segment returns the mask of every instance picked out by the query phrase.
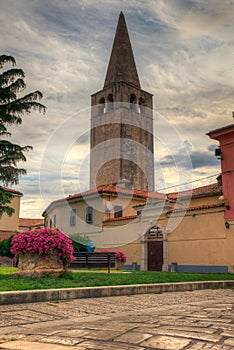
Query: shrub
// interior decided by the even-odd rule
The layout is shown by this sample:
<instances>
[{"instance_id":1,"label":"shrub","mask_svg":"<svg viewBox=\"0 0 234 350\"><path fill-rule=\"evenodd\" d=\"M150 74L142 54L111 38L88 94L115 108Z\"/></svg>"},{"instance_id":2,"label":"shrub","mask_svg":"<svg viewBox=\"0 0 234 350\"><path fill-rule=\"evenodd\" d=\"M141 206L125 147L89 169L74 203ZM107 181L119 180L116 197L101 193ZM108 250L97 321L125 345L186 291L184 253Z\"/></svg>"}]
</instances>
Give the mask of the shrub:
<instances>
[{"instance_id":1,"label":"shrub","mask_svg":"<svg viewBox=\"0 0 234 350\"><path fill-rule=\"evenodd\" d=\"M121 262L123 264L125 263L127 258L125 253L122 251L117 251L119 250L115 251L114 251L116 254L116 260ZM103 249L103 250L100 251L102 252L113 252L112 250L107 250Z\"/></svg>"},{"instance_id":2,"label":"shrub","mask_svg":"<svg viewBox=\"0 0 234 350\"><path fill-rule=\"evenodd\" d=\"M12 239L13 236L12 236L7 239L3 239L5 240L0 241L0 256L12 258L15 256L11 253L11 250L10 252Z\"/></svg>"},{"instance_id":3,"label":"shrub","mask_svg":"<svg viewBox=\"0 0 234 350\"><path fill-rule=\"evenodd\" d=\"M21 232L12 238L12 244L11 251L17 259L20 254L28 254L26 253L39 254L43 258L45 258L52 254L55 250L58 252L58 262L62 264L65 267L69 266L69 265L74 259L73 254L74 250L72 244L72 242L67 235L58 229L43 228L41 229L29 230Z\"/></svg>"},{"instance_id":4,"label":"shrub","mask_svg":"<svg viewBox=\"0 0 234 350\"><path fill-rule=\"evenodd\" d=\"M87 245L84 245L73 240L72 239L72 244L75 252L87 252L88 250Z\"/></svg>"}]
</instances>

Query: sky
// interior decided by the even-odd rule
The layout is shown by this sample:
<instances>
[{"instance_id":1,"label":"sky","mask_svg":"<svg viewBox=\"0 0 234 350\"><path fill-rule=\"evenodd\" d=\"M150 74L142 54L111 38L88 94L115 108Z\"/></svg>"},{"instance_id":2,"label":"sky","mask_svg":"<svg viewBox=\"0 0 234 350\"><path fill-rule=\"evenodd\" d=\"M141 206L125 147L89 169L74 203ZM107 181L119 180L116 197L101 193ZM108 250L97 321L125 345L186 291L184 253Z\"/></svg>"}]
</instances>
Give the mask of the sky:
<instances>
[{"instance_id":1,"label":"sky","mask_svg":"<svg viewBox=\"0 0 234 350\"><path fill-rule=\"evenodd\" d=\"M42 103L48 108L45 116L35 111L24 117L22 125L11 128L13 142L34 147L27 155L27 162L23 165L27 171L27 175L23 176L16 188L24 194L21 200L21 217L40 217L47 205L53 200L88 189L89 185L89 163L90 95L102 89L119 14L123 10L127 24L142 88L154 95L155 131L156 189L168 192L199 186L215 182L220 170L219 160L215 158L214 153L217 143L209 138L206 133L219 127L233 123L234 59L234 0L130 0L49 0L0 0L0 13L1 27L0 44L2 53L14 56L17 62L17 66L25 71L27 88L22 94L38 90L44 93ZM192 163L181 161L181 153L185 148ZM176 146L172 141L176 138L179 140ZM186 185L178 187L172 187L179 183ZM178 171L177 177L174 171L175 166ZM11 68L5 64L4 70ZM159 127L160 123L164 125L164 129Z\"/></svg>"}]
</instances>

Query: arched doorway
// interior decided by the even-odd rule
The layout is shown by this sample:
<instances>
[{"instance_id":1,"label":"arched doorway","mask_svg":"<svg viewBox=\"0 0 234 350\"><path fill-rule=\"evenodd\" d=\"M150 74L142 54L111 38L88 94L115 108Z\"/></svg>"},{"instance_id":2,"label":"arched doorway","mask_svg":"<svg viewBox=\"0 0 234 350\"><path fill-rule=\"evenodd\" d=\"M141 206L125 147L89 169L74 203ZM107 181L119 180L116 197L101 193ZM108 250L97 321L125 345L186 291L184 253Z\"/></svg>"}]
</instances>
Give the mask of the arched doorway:
<instances>
[{"instance_id":1,"label":"arched doorway","mask_svg":"<svg viewBox=\"0 0 234 350\"><path fill-rule=\"evenodd\" d=\"M163 241L163 233L161 228L157 225L155 225L148 231L146 236L147 244L147 270L150 271L163 271L164 257L163 250L164 252Z\"/></svg>"}]
</instances>

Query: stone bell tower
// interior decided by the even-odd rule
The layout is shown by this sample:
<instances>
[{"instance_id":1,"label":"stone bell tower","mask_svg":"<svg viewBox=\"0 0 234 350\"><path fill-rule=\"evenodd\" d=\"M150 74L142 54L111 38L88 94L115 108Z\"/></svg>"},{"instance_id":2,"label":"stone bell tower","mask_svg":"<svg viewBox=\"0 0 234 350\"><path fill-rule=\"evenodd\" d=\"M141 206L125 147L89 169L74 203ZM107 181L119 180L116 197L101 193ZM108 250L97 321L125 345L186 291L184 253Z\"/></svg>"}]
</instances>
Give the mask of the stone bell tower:
<instances>
[{"instance_id":1,"label":"stone bell tower","mask_svg":"<svg viewBox=\"0 0 234 350\"><path fill-rule=\"evenodd\" d=\"M92 110L91 113L91 142L90 165L90 188L94 188L100 185L117 183L123 180L135 189L154 191L154 157L152 96L153 95L141 89L130 40L124 16L121 11L119 18L107 72L103 89L95 93L91 97Z\"/></svg>"}]
</instances>

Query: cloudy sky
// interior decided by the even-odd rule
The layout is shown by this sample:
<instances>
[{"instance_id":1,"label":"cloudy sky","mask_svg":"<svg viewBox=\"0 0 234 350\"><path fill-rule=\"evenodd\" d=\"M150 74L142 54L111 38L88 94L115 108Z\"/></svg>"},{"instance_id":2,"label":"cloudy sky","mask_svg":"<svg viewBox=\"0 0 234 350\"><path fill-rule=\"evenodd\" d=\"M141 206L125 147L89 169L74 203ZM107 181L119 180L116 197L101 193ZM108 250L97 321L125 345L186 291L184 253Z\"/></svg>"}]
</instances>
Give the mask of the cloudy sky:
<instances>
[{"instance_id":1,"label":"cloudy sky","mask_svg":"<svg viewBox=\"0 0 234 350\"><path fill-rule=\"evenodd\" d=\"M120 11L124 12L128 27L142 88L154 95L155 127L164 121L167 126L163 140L172 140L176 134L180 141L177 148L172 144L163 148L161 140L155 139L156 150L155 163L159 170L156 181L157 189L172 187L166 191L178 190L174 187L178 182L200 180L188 186L203 185L214 181L220 170L219 161L214 158L215 142L209 139L206 133L211 130L232 123L234 79L234 1L224 0L101 0L97 1L91 0L0 0L0 11L1 29L0 42L2 54L9 54L15 57L18 66L24 70L26 75L27 91L39 90L44 94L43 102L48 108L45 116L35 112L25 117L22 125L12 129L12 141L25 145L32 145L34 150L28 153L26 165L27 175L21 178L18 189L24 194L21 207L21 217L39 217L49 202L64 195L76 193L89 187L88 162L89 154L90 94L102 89L117 22ZM183 148L187 150L191 159L193 170L179 158ZM186 174L182 181L173 173L174 163L180 168L179 172Z\"/></svg>"}]
</instances>

